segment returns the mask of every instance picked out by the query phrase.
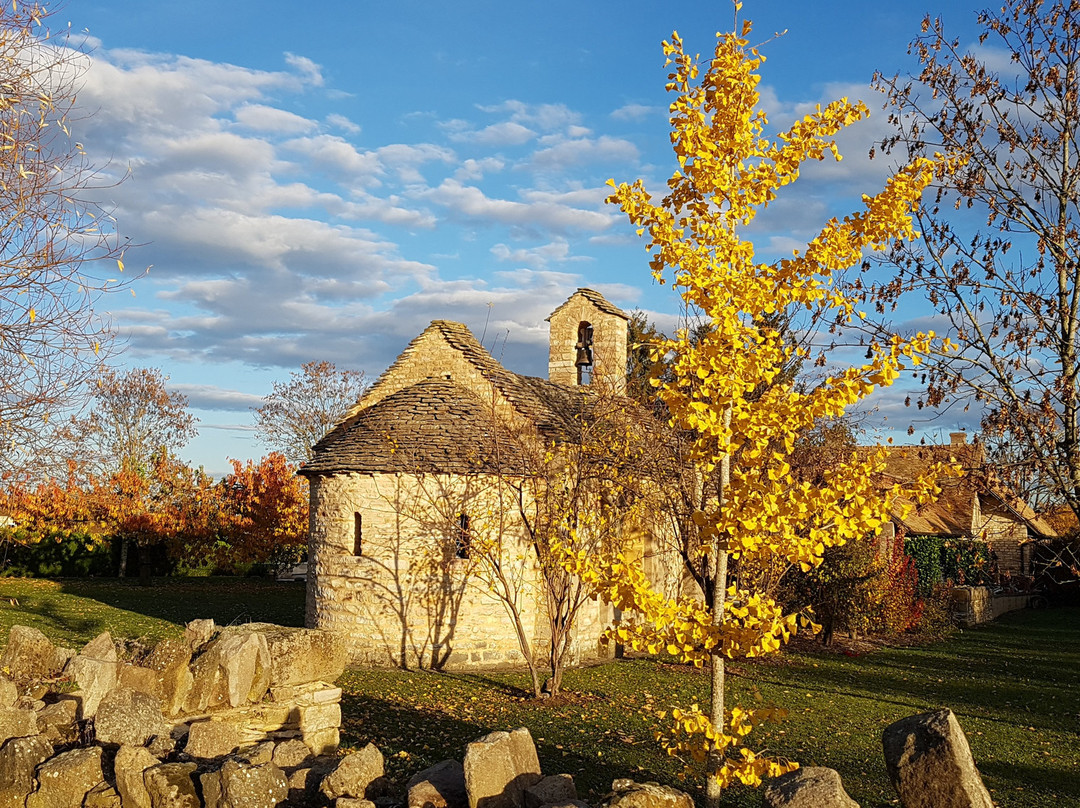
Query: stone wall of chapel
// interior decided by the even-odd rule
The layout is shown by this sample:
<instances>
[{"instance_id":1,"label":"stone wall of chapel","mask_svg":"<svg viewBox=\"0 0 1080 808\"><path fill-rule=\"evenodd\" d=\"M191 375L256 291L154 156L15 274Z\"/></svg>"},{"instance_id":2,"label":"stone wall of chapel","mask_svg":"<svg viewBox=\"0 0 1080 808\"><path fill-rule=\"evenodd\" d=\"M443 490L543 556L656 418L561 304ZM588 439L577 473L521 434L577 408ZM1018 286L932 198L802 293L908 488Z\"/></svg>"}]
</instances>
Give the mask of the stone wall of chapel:
<instances>
[{"instance_id":1,"label":"stone wall of chapel","mask_svg":"<svg viewBox=\"0 0 1080 808\"><path fill-rule=\"evenodd\" d=\"M601 383L617 394L625 394L627 358L627 322L624 318L600 310L586 297L579 292L550 317L549 358L548 381L573 386L577 384L576 349L579 325L584 321L593 325L593 381Z\"/></svg>"},{"instance_id":2,"label":"stone wall of chapel","mask_svg":"<svg viewBox=\"0 0 1080 808\"><path fill-rule=\"evenodd\" d=\"M344 474L313 481L307 625L332 630L346 639L352 663L381 666L441 667L459 669L517 666L523 664L514 628L501 601L490 592L466 560L454 557L457 517L462 510L469 512L474 530L483 530L498 511L492 507L494 479L481 476L443 475ZM510 541L505 564L522 578L526 630L541 657L547 648L536 646L546 635L541 606L536 602L535 571L524 543ZM591 602L585 605L575 648L583 660L606 653L599 636L610 623L610 608ZM353 555L355 513L362 517L362 554Z\"/></svg>"}]
</instances>

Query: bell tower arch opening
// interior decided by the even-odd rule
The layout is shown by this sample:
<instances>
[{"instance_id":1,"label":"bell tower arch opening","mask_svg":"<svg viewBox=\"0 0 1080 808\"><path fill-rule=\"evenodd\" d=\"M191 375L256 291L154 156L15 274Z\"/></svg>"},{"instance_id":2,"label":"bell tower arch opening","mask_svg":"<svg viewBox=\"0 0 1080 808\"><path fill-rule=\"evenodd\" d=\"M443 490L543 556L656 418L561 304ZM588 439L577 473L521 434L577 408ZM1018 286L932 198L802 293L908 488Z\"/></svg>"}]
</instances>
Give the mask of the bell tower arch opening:
<instances>
[{"instance_id":1,"label":"bell tower arch opening","mask_svg":"<svg viewBox=\"0 0 1080 808\"><path fill-rule=\"evenodd\" d=\"M566 386L580 386L601 385L617 394L625 394L627 359L627 332L629 316L606 300L601 294L592 289L580 288L547 318L550 325L549 380Z\"/></svg>"}]
</instances>

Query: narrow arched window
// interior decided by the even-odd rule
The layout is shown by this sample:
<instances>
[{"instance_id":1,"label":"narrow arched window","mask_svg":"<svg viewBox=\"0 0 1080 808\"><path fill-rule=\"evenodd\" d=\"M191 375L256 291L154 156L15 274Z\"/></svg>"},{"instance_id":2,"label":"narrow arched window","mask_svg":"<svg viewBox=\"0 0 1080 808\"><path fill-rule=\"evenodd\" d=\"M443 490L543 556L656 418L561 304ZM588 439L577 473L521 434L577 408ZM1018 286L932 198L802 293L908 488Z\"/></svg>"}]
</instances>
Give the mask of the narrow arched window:
<instances>
[{"instance_id":1,"label":"narrow arched window","mask_svg":"<svg viewBox=\"0 0 1080 808\"><path fill-rule=\"evenodd\" d=\"M353 551L353 555L358 557L362 555L363 545L362 516L358 511L354 515Z\"/></svg>"},{"instance_id":2,"label":"narrow arched window","mask_svg":"<svg viewBox=\"0 0 1080 808\"><path fill-rule=\"evenodd\" d=\"M588 321L582 321L578 327L578 338L575 347L575 364L577 371L577 385L587 385L591 383L593 371L593 327Z\"/></svg>"},{"instance_id":3,"label":"narrow arched window","mask_svg":"<svg viewBox=\"0 0 1080 808\"><path fill-rule=\"evenodd\" d=\"M455 557L462 559L466 559L470 557L471 543L471 537L470 518L466 513L459 514L455 546Z\"/></svg>"}]
</instances>

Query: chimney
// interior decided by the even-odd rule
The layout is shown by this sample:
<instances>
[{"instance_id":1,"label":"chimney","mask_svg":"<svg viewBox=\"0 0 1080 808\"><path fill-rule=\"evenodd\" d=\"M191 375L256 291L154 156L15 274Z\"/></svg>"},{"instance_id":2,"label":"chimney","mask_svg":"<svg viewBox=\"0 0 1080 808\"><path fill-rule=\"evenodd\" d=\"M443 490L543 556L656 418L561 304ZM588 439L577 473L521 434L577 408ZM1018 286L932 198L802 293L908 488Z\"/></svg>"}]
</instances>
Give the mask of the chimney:
<instances>
[{"instance_id":1,"label":"chimney","mask_svg":"<svg viewBox=\"0 0 1080 808\"><path fill-rule=\"evenodd\" d=\"M949 434L951 446L964 446L967 442L967 432L953 432Z\"/></svg>"}]
</instances>

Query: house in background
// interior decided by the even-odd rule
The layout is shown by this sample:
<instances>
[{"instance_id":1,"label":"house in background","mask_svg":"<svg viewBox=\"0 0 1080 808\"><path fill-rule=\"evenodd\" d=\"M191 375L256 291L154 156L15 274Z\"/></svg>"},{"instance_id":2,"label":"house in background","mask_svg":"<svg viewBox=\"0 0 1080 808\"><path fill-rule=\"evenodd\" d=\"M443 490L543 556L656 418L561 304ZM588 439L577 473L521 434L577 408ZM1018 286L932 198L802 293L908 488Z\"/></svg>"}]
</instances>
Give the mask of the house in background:
<instances>
[{"instance_id":1,"label":"house in background","mask_svg":"<svg viewBox=\"0 0 1080 808\"><path fill-rule=\"evenodd\" d=\"M1030 574L1031 542L1056 536L1055 529L999 480L986 462L984 447L977 441L969 443L965 432L950 433L950 444L945 446L898 446L889 448L885 476L894 481L911 482L935 463L955 461L964 470L963 476L941 480L942 493L934 503L914 509L906 517L895 511L892 520L895 527L902 528L908 537L931 536L963 540L984 540L996 556L999 571L1015 574Z\"/></svg>"},{"instance_id":2,"label":"house in background","mask_svg":"<svg viewBox=\"0 0 1080 808\"><path fill-rule=\"evenodd\" d=\"M498 363L463 324L436 320L410 344L339 424L315 448L314 458L299 471L310 481L310 534L306 624L334 631L346 639L353 662L382 665L460 668L521 664L519 640L507 607L516 610L531 646L546 654L548 627L535 556L507 492L522 481L521 434L552 447L568 441L588 416L585 391L603 389L616 398L625 391L628 316L592 289L580 289L547 318L550 324L549 379L516 374ZM614 617L611 606L590 600L578 612L571 651L576 662L610 653L599 639ZM470 543L497 530L506 554L486 575L512 576L522 595L513 605L497 598L470 556ZM664 579L680 566L656 560L651 537L642 533L642 552L652 581L667 590L676 585Z\"/></svg>"}]
</instances>

